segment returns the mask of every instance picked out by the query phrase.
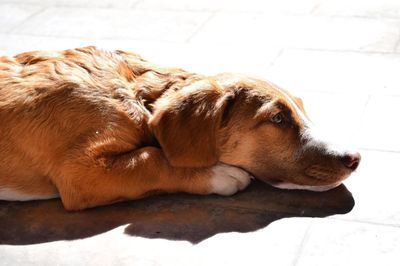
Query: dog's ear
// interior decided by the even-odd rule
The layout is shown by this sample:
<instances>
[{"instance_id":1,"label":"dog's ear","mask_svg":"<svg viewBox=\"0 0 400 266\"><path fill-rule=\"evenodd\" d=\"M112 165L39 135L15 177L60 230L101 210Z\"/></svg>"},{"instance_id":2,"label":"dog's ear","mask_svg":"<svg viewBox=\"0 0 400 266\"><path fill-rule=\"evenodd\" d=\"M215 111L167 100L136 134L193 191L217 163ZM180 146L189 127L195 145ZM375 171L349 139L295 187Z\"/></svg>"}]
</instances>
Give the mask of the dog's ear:
<instances>
[{"instance_id":1,"label":"dog's ear","mask_svg":"<svg viewBox=\"0 0 400 266\"><path fill-rule=\"evenodd\" d=\"M218 160L217 140L218 132L226 103L226 96L218 85L209 80L200 80L164 97L156 102L154 110L154 114L150 122L150 125L162 149L171 165L178 167L206 167L216 164Z\"/></svg>"}]
</instances>

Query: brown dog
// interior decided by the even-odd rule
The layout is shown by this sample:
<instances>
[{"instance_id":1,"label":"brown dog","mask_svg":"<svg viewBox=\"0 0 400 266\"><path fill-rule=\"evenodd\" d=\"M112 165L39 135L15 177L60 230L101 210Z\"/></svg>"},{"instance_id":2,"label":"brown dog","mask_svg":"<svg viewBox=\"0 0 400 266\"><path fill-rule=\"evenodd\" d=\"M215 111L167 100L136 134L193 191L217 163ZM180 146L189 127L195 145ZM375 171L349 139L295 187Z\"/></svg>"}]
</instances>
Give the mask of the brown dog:
<instances>
[{"instance_id":1,"label":"brown dog","mask_svg":"<svg viewBox=\"0 0 400 266\"><path fill-rule=\"evenodd\" d=\"M311 125L304 112L301 100L268 82L238 75L226 74L208 77L172 68L161 68L142 59L137 55L120 51L110 52L92 47L56 52L30 52L11 57L0 57L0 200L28 200L60 197L66 209L77 210L129 199L137 199L153 193L186 192L190 193L230 195L245 188L253 176L277 187L315 190L320 191L336 187L358 167L360 154L334 150L326 143L314 137Z\"/></svg>"}]
</instances>

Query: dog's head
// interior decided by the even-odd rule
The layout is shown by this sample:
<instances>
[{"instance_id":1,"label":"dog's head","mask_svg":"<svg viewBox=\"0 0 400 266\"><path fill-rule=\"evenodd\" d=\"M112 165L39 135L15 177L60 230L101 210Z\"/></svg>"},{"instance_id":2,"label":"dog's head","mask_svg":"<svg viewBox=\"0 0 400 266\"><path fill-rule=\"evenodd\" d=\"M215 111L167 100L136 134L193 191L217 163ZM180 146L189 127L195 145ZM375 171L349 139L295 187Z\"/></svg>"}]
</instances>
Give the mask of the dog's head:
<instances>
[{"instance_id":1,"label":"dog's head","mask_svg":"<svg viewBox=\"0 0 400 266\"><path fill-rule=\"evenodd\" d=\"M206 167L221 162L243 168L257 178L280 188L303 189L322 191L336 187L356 169L360 161L359 153L336 149L329 143L316 136L313 127L306 114L301 100L269 82L237 75L223 74L211 78L196 81L175 92L164 97L156 102L153 117L150 122L156 136L170 163L175 166L184 167Z\"/></svg>"}]
</instances>

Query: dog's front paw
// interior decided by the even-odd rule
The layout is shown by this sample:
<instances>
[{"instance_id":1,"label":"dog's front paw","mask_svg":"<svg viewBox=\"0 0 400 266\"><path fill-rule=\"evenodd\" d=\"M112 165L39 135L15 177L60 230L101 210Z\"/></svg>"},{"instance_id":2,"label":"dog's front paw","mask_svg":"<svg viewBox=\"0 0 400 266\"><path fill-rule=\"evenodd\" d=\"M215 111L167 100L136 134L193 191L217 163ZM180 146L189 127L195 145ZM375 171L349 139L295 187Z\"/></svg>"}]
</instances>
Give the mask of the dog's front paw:
<instances>
[{"instance_id":1,"label":"dog's front paw","mask_svg":"<svg viewBox=\"0 0 400 266\"><path fill-rule=\"evenodd\" d=\"M231 195L247 187L251 181L252 177L249 173L237 167L232 166L220 163L212 168L211 187L211 193L214 193L227 196Z\"/></svg>"}]
</instances>

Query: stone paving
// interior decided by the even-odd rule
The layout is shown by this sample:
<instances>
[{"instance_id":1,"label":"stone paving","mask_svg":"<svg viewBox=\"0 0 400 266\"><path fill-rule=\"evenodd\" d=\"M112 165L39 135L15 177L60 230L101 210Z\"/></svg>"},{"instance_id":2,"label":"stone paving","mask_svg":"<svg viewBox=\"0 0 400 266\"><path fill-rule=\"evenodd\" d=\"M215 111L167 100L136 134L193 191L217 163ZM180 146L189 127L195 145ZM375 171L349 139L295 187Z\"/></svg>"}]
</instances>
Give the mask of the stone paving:
<instances>
[{"instance_id":1,"label":"stone paving","mask_svg":"<svg viewBox=\"0 0 400 266\"><path fill-rule=\"evenodd\" d=\"M257 183L242 194L231 198L207 197L203 199L195 197L197 205L186 195L156 198L140 203L130 202L89 211L84 214L64 212L58 201L27 203L0 203L0 265L7 265L320 265L400 265L400 169L400 122L400 0L245 0L204 0L200 1L180 0L104 0L0 0L0 55L11 55L28 50L45 49L55 50L90 45L133 51L154 62L208 74L220 72L240 72L269 79L303 98L310 117L339 140L360 148L363 157L359 170L336 192L317 194L298 192L282 192ZM175 204L181 196L185 203L179 209ZM146 211L147 204L154 208Z\"/></svg>"}]
</instances>

